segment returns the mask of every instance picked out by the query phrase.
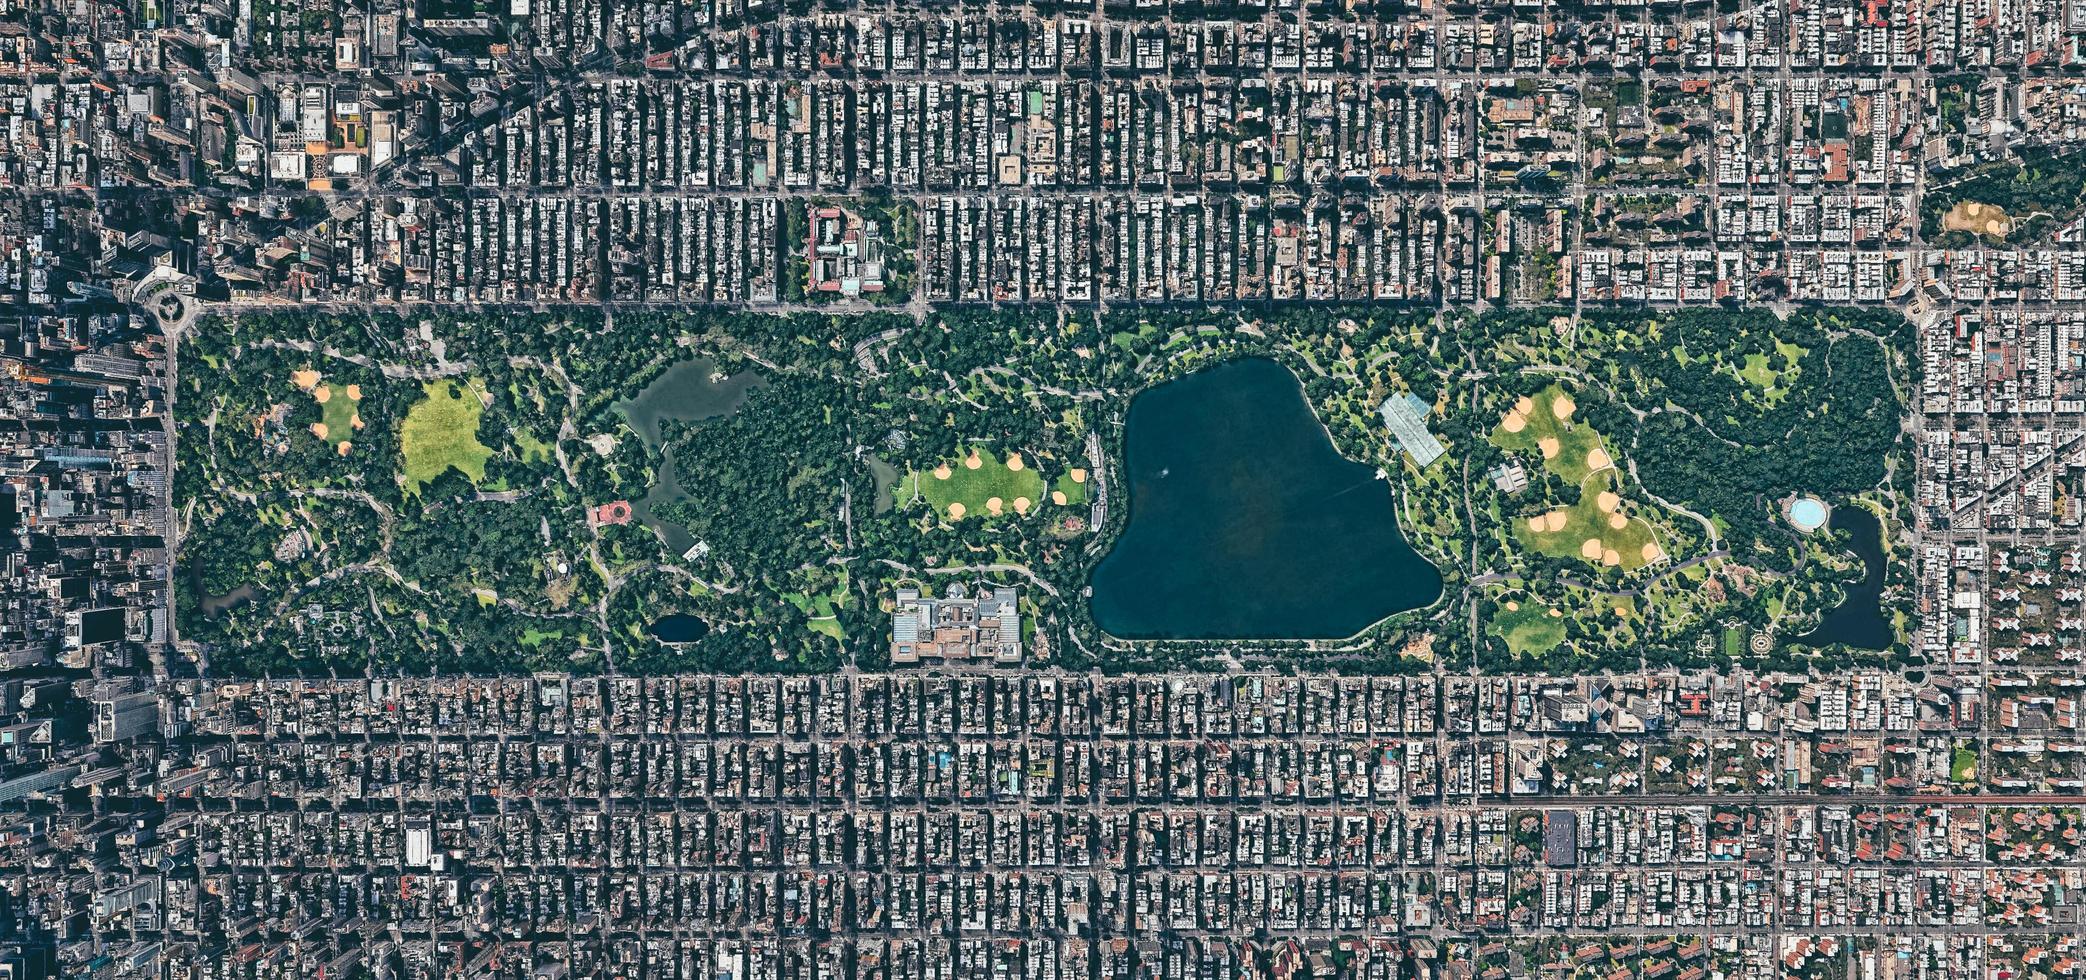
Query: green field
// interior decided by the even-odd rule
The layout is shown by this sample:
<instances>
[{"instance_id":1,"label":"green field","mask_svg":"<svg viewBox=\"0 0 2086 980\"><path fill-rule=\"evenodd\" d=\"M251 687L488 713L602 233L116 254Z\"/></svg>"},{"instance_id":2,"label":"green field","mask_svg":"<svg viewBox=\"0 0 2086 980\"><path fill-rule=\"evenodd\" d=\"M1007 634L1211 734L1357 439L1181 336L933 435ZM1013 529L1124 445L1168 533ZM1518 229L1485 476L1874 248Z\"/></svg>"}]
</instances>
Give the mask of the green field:
<instances>
[{"instance_id":1,"label":"green field","mask_svg":"<svg viewBox=\"0 0 2086 980\"><path fill-rule=\"evenodd\" d=\"M896 486L896 502L902 507L922 498L939 514L952 519L991 518L995 500L1002 515L1017 512L1016 500L1027 500L1025 507L1033 507L1045 501L1043 477L1034 469L1034 463L1023 456L1020 470L1009 467L1007 460L981 450L974 450L972 456L942 464L930 470L913 470Z\"/></svg>"},{"instance_id":2,"label":"green field","mask_svg":"<svg viewBox=\"0 0 2086 980\"><path fill-rule=\"evenodd\" d=\"M1609 455L1600 434L1591 425L1577 421L1577 407L1564 387L1554 384L1510 406L1489 438L1496 446L1516 454L1541 457L1544 469L1579 487L1577 503L1545 508L1514 520L1514 536L1526 547L1552 557L1576 557L1631 572L1666 556L1653 525L1636 512L1643 506L1624 495L1621 472Z\"/></svg>"},{"instance_id":3,"label":"green field","mask_svg":"<svg viewBox=\"0 0 2086 980\"><path fill-rule=\"evenodd\" d=\"M520 452L520 458L525 462L543 461L548 463L554 459L552 446L538 439L526 429L515 428L511 432L516 445Z\"/></svg>"},{"instance_id":4,"label":"green field","mask_svg":"<svg viewBox=\"0 0 2086 980\"><path fill-rule=\"evenodd\" d=\"M1517 656L1540 655L1553 649L1564 641L1566 616L1551 616L1551 606L1526 594L1517 594L1503 599L1490 625L1491 631L1503 639L1512 653ZM1519 608L1508 608L1509 603Z\"/></svg>"},{"instance_id":5,"label":"green field","mask_svg":"<svg viewBox=\"0 0 2086 980\"><path fill-rule=\"evenodd\" d=\"M1582 486L1579 502L1567 507L1555 508L1515 521L1515 534L1524 544L1540 553L1556 557L1579 557L1593 563L1617 566L1629 572L1666 557L1650 522L1632 513L1639 506L1620 495L1620 475L1613 468L1591 475ZM1614 526L1613 517L1623 515L1622 527ZM1615 504L1613 512L1602 506L1605 501ZM1561 513L1565 517L1560 526L1554 517ZM1538 520L1545 523L1540 531L1536 526ZM1588 542L1598 542L1597 548Z\"/></svg>"},{"instance_id":6,"label":"green field","mask_svg":"<svg viewBox=\"0 0 2086 980\"><path fill-rule=\"evenodd\" d=\"M1976 750L1968 744L1959 743L1953 748L1950 770L1950 777L1953 782L1966 783L1976 781L1978 756Z\"/></svg>"},{"instance_id":7,"label":"green field","mask_svg":"<svg viewBox=\"0 0 2086 980\"><path fill-rule=\"evenodd\" d=\"M1778 405L1794 387L1801 374L1801 363L1809 348L1775 338L1775 355L1757 351L1746 353L1742 364L1735 369L1736 376L1755 390L1760 401L1770 407Z\"/></svg>"},{"instance_id":8,"label":"green field","mask_svg":"<svg viewBox=\"0 0 2086 980\"><path fill-rule=\"evenodd\" d=\"M475 484L484 480L485 466L493 451L479 442L477 434L483 407L475 380L465 387L448 378L425 383L424 397L409 408L401 430L404 482L408 493L415 492L453 467Z\"/></svg>"},{"instance_id":9,"label":"green field","mask_svg":"<svg viewBox=\"0 0 2086 980\"><path fill-rule=\"evenodd\" d=\"M1053 493L1062 493L1065 497L1064 504L1070 506L1084 505L1088 499L1087 481L1083 480L1075 480L1070 469L1057 477L1053 484Z\"/></svg>"},{"instance_id":10,"label":"green field","mask_svg":"<svg viewBox=\"0 0 2086 980\"><path fill-rule=\"evenodd\" d=\"M1606 465L1596 454L1607 455L1600 436L1590 425L1575 421L1576 407L1562 385L1552 385L1519 404L1510 407L1493 431L1490 441L1504 450L1541 456L1544 467L1568 483L1580 484L1596 469Z\"/></svg>"},{"instance_id":11,"label":"green field","mask_svg":"<svg viewBox=\"0 0 2086 980\"><path fill-rule=\"evenodd\" d=\"M326 384L327 399L322 405L322 423L327 429L326 441L335 444L352 441L359 417L357 412L358 402L349 397L346 385Z\"/></svg>"},{"instance_id":12,"label":"green field","mask_svg":"<svg viewBox=\"0 0 2086 980\"><path fill-rule=\"evenodd\" d=\"M830 590L813 594L798 592L786 593L783 598L803 613L809 620L809 628L838 640L845 639L837 618L837 610L847 600L848 574L844 568L839 570L836 580Z\"/></svg>"}]
</instances>

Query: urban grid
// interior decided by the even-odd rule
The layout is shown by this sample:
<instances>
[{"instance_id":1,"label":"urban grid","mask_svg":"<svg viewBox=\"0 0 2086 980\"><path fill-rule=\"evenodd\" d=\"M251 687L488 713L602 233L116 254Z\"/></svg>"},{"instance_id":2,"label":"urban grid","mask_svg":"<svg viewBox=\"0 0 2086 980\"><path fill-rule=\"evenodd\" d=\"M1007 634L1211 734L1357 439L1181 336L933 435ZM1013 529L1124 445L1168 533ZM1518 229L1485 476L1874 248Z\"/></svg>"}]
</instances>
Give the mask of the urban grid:
<instances>
[{"instance_id":1,"label":"urban grid","mask_svg":"<svg viewBox=\"0 0 2086 980\"><path fill-rule=\"evenodd\" d=\"M2086 3L2079 0L923 0L0 0L0 980L435 980L2061 980L2086 977Z\"/></svg>"}]
</instances>

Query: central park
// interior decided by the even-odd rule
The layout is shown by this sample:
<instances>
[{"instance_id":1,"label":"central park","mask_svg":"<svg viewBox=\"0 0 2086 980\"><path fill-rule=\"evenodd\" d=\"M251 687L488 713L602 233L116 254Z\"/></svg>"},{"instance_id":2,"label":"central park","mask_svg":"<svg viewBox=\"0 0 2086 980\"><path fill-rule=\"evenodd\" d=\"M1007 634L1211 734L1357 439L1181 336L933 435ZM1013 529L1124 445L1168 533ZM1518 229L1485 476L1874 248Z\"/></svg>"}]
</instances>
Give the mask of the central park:
<instances>
[{"instance_id":1,"label":"central park","mask_svg":"<svg viewBox=\"0 0 2086 980\"><path fill-rule=\"evenodd\" d=\"M821 671L886 662L896 589L954 584L1016 587L1029 658L1114 671L1282 665L1387 673L1454 664L1518 671L1882 662L1905 656L1906 572L1895 560L1908 507L1901 392L1917 388L1906 325L1893 315L1864 311L1457 312L1361 307L1285 311L953 309L903 313L246 314L183 339L176 507L187 562L177 609L179 634L228 672L615 670ZM1816 501L1833 520L1792 519L1792 502ZM1423 436L1387 427L1391 405L1411 414Z\"/></svg>"}]
</instances>

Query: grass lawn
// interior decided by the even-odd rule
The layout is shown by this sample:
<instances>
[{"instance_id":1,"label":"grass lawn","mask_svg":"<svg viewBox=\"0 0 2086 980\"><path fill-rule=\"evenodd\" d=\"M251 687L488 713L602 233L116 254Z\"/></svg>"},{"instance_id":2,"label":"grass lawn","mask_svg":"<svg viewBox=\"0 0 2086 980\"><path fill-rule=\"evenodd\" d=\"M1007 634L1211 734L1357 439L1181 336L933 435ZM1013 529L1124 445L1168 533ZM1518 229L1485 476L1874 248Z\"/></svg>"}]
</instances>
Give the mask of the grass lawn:
<instances>
[{"instance_id":1,"label":"grass lawn","mask_svg":"<svg viewBox=\"0 0 2086 980\"><path fill-rule=\"evenodd\" d=\"M328 397L322 405L322 423L327 429L326 440L331 443L351 442L360 419L357 410L360 400L350 397L348 386L328 384L324 386ZM354 393L360 395L359 389Z\"/></svg>"},{"instance_id":2,"label":"grass lawn","mask_svg":"<svg viewBox=\"0 0 2086 980\"><path fill-rule=\"evenodd\" d=\"M475 484L484 480L485 465L493 451L478 441L477 433L483 409L476 382L461 386L449 378L425 383L423 399L410 406L400 433L406 491L412 494L453 467Z\"/></svg>"},{"instance_id":3,"label":"grass lawn","mask_svg":"<svg viewBox=\"0 0 2086 980\"><path fill-rule=\"evenodd\" d=\"M916 497L926 500L938 513L950 519L987 518L1031 508L1044 500L1044 480L1027 457L1012 453L1006 460L975 448L969 457L944 463L928 471L913 470L896 488L896 502L902 506L909 505ZM1018 469L1008 464L1019 455Z\"/></svg>"},{"instance_id":4,"label":"grass lawn","mask_svg":"<svg viewBox=\"0 0 2086 980\"><path fill-rule=\"evenodd\" d=\"M1084 505L1088 499L1087 479L1088 473L1083 469L1071 468L1058 476L1053 485L1053 502L1057 502L1054 494L1061 493L1065 496L1064 504L1071 506ZM1074 479L1074 469L1078 469L1078 474L1082 479Z\"/></svg>"},{"instance_id":5,"label":"grass lawn","mask_svg":"<svg viewBox=\"0 0 2086 980\"><path fill-rule=\"evenodd\" d=\"M1759 352L1747 353L1742 364L1735 369L1736 376L1757 391L1759 399L1770 407L1777 405L1793 387L1801 372L1800 364L1809 349L1776 338L1774 356Z\"/></svg>"},{"instance_id":6,"label":"grass lawn","mask_svg":"<svg viewBox=\"0 0 2086 980\"><path fill-rule=\"evenodd\" d=\"M1553 384L1533 395L1521 398L1508 408L1489 440L1507 452L1539 456L1546 470L1581 487L1577 504L1549 508L1514 520L1514 535L1526 547L1553 557L1580 557L1593 564L1614 566L1630 572L1667 556L1652 523L1635 513L1642 505L1623 496L1621 473L1605 448L1601 435L1589 425L1576 420L1577 406L1562 385Z\"/></svg>"},{"instance_id":7,"label":"grass lawn","mask_svg":"<svg viewBox=\"0 0 2086 980\"><path fill-rule=\"evenodd\" d=\"M813 594L794 592L784 595L785 600L805 614L809 621L809 628L838 640L844 639L840 625L837 620L837 608L846 602L849 580L846 570L841 568L830 591Z\"/></svg>"},{"instance_id":8,"label":"grass lawn","mask_svg":"<svg viewBox=\"0 0 2086 980\"><path fill-rule=\"evenodd\" d=\"M1515 534L1524 545L1550 557L1579 557L1597 565L1613 565L1629 572L1666 557L1651 523L1632 512L1640 506L1620 496L1620 474L1612 468L1591 475L1582 486L1580 502L1514 520ZM1620 528L1615 518L1621 515Z\"/></svg>"},{"instance_id":9,"label":"grass lawn","mask_svg":"<svg viewBox=\"0 0 2086 980\"><path fill-rule=\"evenodd\" d=\"M533 627L524 630L520 638L522 645L532 648L540 647L543 643L549 640L562 638L564 634L562 630L543 630Z\"/></svg>"},{"instance_id":10,"label":"grass lawn","mask_svg":"<svg viewBox=\"0 0 2086 980\"><path fill-rule=\"evenodd\" d=\"M1728 658L1737 659L1745 653L1745 640L1743 631L1737 628L1726 627L1722 635L1723 654Z\"/></svg>"},{"instance_id":11,"label":"grass lawn","mask_svg":"<svg viewBox=\"0 0 2086 980\"><path fill-rule=\"evenodd\" d=\"M1955 782L1962 783L1972 782L1976 779L1978 758L1976 750L1967 744L1957 743L1952 753L1950 769L1950 779Z\"/></svg>"},{"instance_id":12,"label":"grass lawn","mask_svg":"<svg viewBox=\"0 0 2086 980\"><path fill-rule=\"evenodd\" d=\"M1575 421L1576 406L1561 385L1552 385L1510 408L1493 431L1490 441L1504 450L1541 456L1544 467L1568 483L1581 484L1590 473L1606 464L1603 460L1607 455L1600 436L1591 426Z\"/></svg>"},{"instance_id":13,"label":"grass lawn","mask_svg":"<svg viewBox=\"0 0 2086 980\"><path fill-rule=\"evenodd\" d=\"M1503 600L1490 625L1491 631L1503 639L1512 653L1517 656L1540 655L1553 649L1564 641L1566 616L1551 616L1552 607L1523 593Z\"/></svg>"},{"instance_id":14,"label":"grass lawn","mask_svg":"<svg viewBox=\"0 0 2086 980\"><path fill-rule=\"evenodd\" d=\"M512 430L512 435L519 450L523 462L530 462L539 460L548 462L553 459L552 447L547 443L539 440L531 433L524 429L517 428Z\"/></svg>"}]
</instances>

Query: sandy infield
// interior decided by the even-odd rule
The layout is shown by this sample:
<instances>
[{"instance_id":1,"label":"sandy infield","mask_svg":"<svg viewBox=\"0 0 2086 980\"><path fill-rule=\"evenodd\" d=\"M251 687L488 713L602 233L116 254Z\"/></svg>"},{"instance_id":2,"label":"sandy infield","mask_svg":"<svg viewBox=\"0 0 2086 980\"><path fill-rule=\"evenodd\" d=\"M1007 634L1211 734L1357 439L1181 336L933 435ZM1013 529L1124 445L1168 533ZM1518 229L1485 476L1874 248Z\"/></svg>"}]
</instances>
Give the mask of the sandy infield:
<instances>
[{"instance_id":1,"label":"sandy infield","mask_svg":"<svg viewBox=\"0 0 2086 980\"><path fill-rule=\"evenodd\" d=\"M953 472L948 464L944 463L939 465L932 471L932 475L939 480L946 480L950 478Z\"/></svg>"},{"instance_id":2,"label":"sandy infield","mask_svg":"<svg viewBox=\"0 0 2086 980\"><path fill-rule=\"evenodd\" d=\"M314 370L307 369L292 372L291 378L294 384L301 389L309 391L317 385L321 377L320 373Z\"/></svg>"},{"instance_id":3,"label":"sandy infield","mask_svg":"<svg viewBox=\"0 0 2086 980\"><path fill-rule=\"evenodd\" d=\"M1597 471L1609 468L1613 465L1613 461L1608 452L1599 447L1588 452L1586 463L1590 471Z\"/></svg>"},{"instance_id":4,"label":"sandy infield","mask_svg":"<svg viewBox=\"0 0 2086 980\"><path fill-rule=\"evenodd\" d=\"M952 502L948 507L948 514L953 519L959 519L963 518L966 512L965 506L959 502Z\"/></svg>"},{"instance_id":5,"label":"sandy infield","mask_svg":"<svg viewBox=\"0 0 2086 980\"><path fill-rule=\"evenodd\" d=\"M359 401L362 397L362 391L359 384L350 384L345 387L345 395L352 401Z\"/></svg>"},{"instance_id":6,"label":"sandy infield","mask_svg":"<svg viewBox=\"0 0 2086 980\"><path fill-rule=\"evenodd\" d=\"M1024 515L1028 512L1032 505L1028 497L1017 497L1012 501L1012 506L1016 513Z\"/></svg>"},{"instance_id":7,"label":"sandy infield","mask_svg":"<svg viewBox=\"0 0 2086 980\"><path fill-rule=\"evenodd\" d=\"M318 387L312 391L312 395L315 401L320 404L325 404L329 402L332 394L330 387Z\"/></svg>"},{"instance_id":8,"label":"sandy infield","mask_svg":"<svg viewBox=\"0 0 2086 980\"><path fill-rule=\"evenodd\" d=\"M1062 491L1052 491L1051 499L1054 504L1062 506L1067 504L1068 500L1066 494Z\"/></svg>"},{"instance_id":9,"label":"sandy infield","mask_svg":"<svg viewBox=\"0 0 2086 980\"><path fill-rule=\"evenodd\" d=\"M1581 551L1582 557L1591 560L1601 560L1608 551L1601 540L1597 538L1587 538L1582 542Z\"/></svg>"},{"instance_id":10,"label":"sandy infield","mask_svg":"<svg viewBox=\"0 0 2086 980\"><path fill-rule=\"evenodd\" d=\"M1611 528L1619 530L1625 528L1628 523L1628 519L1623 515L1619 513L1611 513L1608 519L1608 524Z\"/></svg>"},{"instance_id":11,"label":"sandy infield","mask_svg":"<svg viewBox=\"0 0 2086 980\"><path fill-rule=\"evenodd\" d=\"M1507 611L1512 612L1519 611L1521 605L1516 601L1510 600L1504 603L1504 607Z\"/></svg>"},{"instance_id":12,"label":"sandy infield","mask_svg":"<svg viewBox=\"0 0 2086 980\"><path fill-rule=\"evenodd\" d=\"M1604 513L1613 513L1618 509L1620 502L1619 495L1611 491L1602 491L1597 496L1596 502L1599 510Z\"/></svg>"},{"instance_id":13,"label":"sandy infield","mask_svg":"<svg viewBox=\"0 0 2086 980\"><path fill-rule=\"evenodd\" d=\"M322 440L326 439L328 435L328 427L322 422L315 422L311 424L310 429L313 435Z\"/></svg>"},{"instance_id":14,"label":"sandy infield","mask_svg":"<svg viewBox=\"0 0 2086 980\"><path fill-rule=\"evenodd\" d=\"M1576 412L1576 404L1569 396L1560 394L1553 399L1551 409L1554 416L1560 420L1567 420Z\"/></svg>"},{"instance_id":15,"label":"sandy infield","mask_svg":"<svg viewBox=\"0 0 2086 980\"><path fill-rule=\"evenodd\" d=\"M989 514L993 516L999 516L1003 511L1004 503L1001 497L994 496L989 498L986 502L986 508Z\"/></svg>"},{"instance_id":16,"label":"sandy infield","mask_svg":"<svg viewBox=\"0 0 2086 980\"><path fill-rule=\"evenodd\" d=\"M1557 438L1545 437L1539 440L1538 447L1544 459L1556 458L1561 448Z\"/></svg>"},{"instance_id":17,"label":"sandy infield","mask_svg":"<svg viewBox=\"0 0 2086 980\"><path fill-rule=\"evenodd\" d=\"M1502 422L1502 429L1509 434L1523 431L1526 427L1527 419L1525 415L1517 411L1512 411L1505 415Z\"/></svg>"},{"instance_id":18,"label":"sandy infield","mask_svg":"<svg viewBox=\"0 0 2086 980\"><path fill-rule=\"evenodd\" d=\"M1071 468L1068 474L1074 483L1082 484L1086 482L1087 476L1087 471L1082 468Z\"/></svg>"},{"instance_id":19,"label":"sandy infield","mask_svg":"<svg viewBox=\"0 0 2086 980\"><path fill-rule=\"evenodd\" d=\"M1025 469L1025 461L1020 453L1009 454L1004 464L1008 470L1018 472Z\"/></svg>"},{"instance_id":20,"label":"sandy infield","mask_svg":"<svg viewBox=\"0 0 2086 980\"><path fill-rule=\"evenodd\" d=\"M973 470L977 470L983 465L983 461L979 454L974 450L964 461L963 465L968 469Z\"/></svg>"},{"instance_id":21,"label":"sandy infield","mask_svg":"<svg viewBox=\"0 0 2086 980\"><path fill-rule=\"evenodd\" d=\"M1642 548L1642 557L1647 563L1659 560L1660 558L1664 557L1664 552L1657 543L1646 543Z\"/></svg>"},{"instance_id":22,"label":"sandy infield","mask_svg":"<svg viewBox=\"0 0 2086 980\"><path fill-rule=\"evenodd\" d=\"M1526 417L1535 411L1535 405L1531 397L1527 396L1523 396L1518 398L1514 404L1513 411Z\"/></svg>"}]
</instances>

